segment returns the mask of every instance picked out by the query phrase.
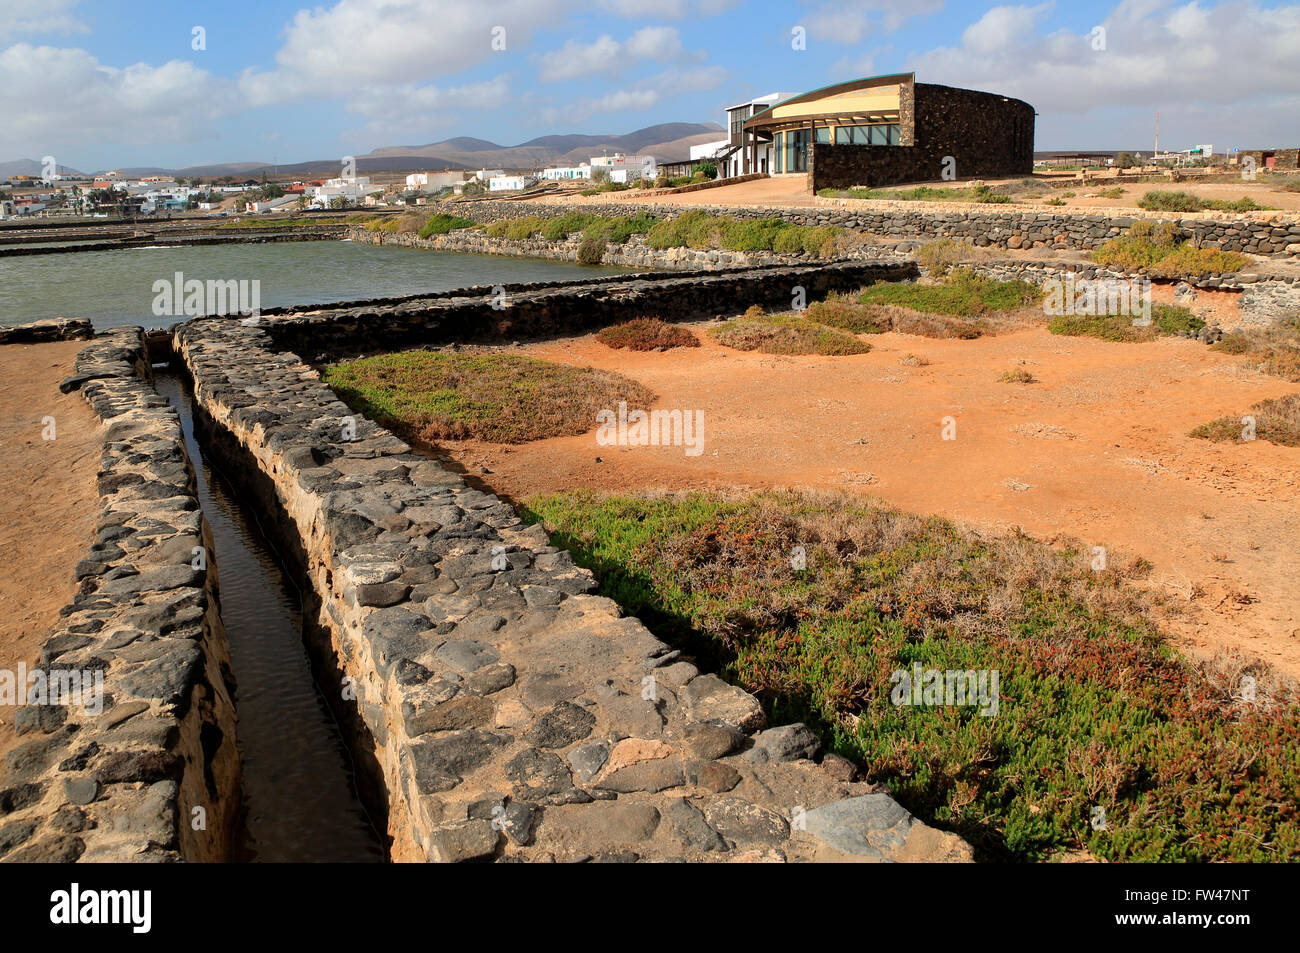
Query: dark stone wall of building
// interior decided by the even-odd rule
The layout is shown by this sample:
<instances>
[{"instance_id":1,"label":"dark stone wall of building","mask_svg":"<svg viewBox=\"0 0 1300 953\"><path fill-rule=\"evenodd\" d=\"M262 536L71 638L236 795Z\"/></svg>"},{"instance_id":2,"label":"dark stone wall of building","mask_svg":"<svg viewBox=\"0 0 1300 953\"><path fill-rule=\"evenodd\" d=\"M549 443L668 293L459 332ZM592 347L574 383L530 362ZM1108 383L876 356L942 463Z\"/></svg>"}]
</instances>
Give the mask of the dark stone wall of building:
<instances>
[{"instance_id":1,"label":"dark stone wall of building","mask_svg":"<svg viewBox=\"0 0 1300 953\"><path fill-rule=\"evenodd\" d=\"M1034 111L1030 104L999 95L930 84L909 86L915 101L900 103L901 137L899 146L874 146L819 144L813 146L808 183L813 191L825 188L875 187L942 178L945 156L955 158L955 177L962 179L1032 174L1033 165Z\"/></svg>"},{"instance_id":2,"label":"dark stone wall of building","mask_svg":"<svg viewBox=\"0 0 1300 953\"><path fill-rule=\"evenodd\" d=\"M1255 167L1257 172L1266 168L1266 156L1274 156L1274 169L1281 170L1295 170L1300 167L1300 149L1292 148L1288 149L1260 150L1242 150L1237 156L1238 164L1242 163L1247 156L1255 160Z\"/></svg>"}]
</instances>

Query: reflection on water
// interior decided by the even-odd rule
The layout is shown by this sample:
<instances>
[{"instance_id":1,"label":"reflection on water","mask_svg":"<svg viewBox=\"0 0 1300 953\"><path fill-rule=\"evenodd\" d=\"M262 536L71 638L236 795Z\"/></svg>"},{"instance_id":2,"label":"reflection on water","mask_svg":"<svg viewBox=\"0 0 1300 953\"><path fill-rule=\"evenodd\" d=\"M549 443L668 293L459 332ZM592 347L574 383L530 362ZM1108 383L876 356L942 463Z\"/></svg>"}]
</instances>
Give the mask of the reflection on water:
<instances>
[{"instance_id":1,"label":"reflection on water","mask_svg":"<svg viewBox=\"0 0 1300 953\"><path fill-rule=\"evenodd\" d=\"M318 691L301 636L301 598L250 513L243 509L233 488L208 463L194 437L191 398L180 378L156 367L157 388L179 411L190 457L196 465L199 499L214 536L221 607L236 682L237 738L242 761L245 828L241 859L271 862L383 861L384 851L356 795L350 758L337 726Z\"/></svg>"}]
</instances>

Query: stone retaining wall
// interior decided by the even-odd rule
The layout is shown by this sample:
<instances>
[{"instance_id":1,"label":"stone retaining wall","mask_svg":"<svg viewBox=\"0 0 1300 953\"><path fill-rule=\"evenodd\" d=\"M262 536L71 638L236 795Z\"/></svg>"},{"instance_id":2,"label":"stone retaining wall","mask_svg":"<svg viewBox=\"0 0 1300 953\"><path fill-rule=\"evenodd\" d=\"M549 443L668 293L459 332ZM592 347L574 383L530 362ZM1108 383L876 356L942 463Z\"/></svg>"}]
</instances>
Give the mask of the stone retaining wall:
<instances>
[{"instance_id":1,"label":"stone retaining wall","mask_svg":"<svg viewBox=\"0 0 1300 953\"><path fill-rule=\"evenodd\" d=\"M88 340L94 337L93 325L89 320L80 318L56 318L36 321L9 327L0 327L0 345L75 340Z\"/></svg>"},{"instance_id":2,"label":"stone retaining wall","mask_svg":"<svg viewBox=\"0 0 1300 953\"><path fill-rule=\"evenodd\" d=\"M536 527L524 527L510 505L477 490L339 402L313 369L284 349L277 328L295 319L282 316L259 327L212 319L191 322L175 330L175 349L193 377L196 406L223 437L210 444L226 458L222 467L266 488L257 503L275 509L268 522L294 534L313 596L305 612L361 766L385 797L392 859L448 861L694 860L966 860L970 846L917 821L885 793L853 780L853 765L830 754L821 759L819 742L803 725L765 729L762 709L753 697L698 669L606 598L591 595L595 582Z\"/></svg>"},{"instance_id":3,"label":"stone retaining wall","mask_svg":"<svg viewBox=\"0 0 1300 953\"><path fill-rule=\"evenodd\" d=\"M915 264L887 262L835 262L819 265L755 269L651 279L635 276L585 284L506 292L503 298L492 293L407 299L392 305L324 306L271 318L267 326L278 344L310 361L432 344L475 341L495 341L579 334L639 316L656 315L669 322L739 314L755 303L769 310L789 310L796 288L803 288L807 302L820 299L832 291L851 291L877 280L899 280L918 275Z\"/></svg>"},{"instance_id":4,"label":"stone retaining wall","mask_svg":"<svg viewBox=\"0 0 1300 953\"><path fill-rule=\"evenodd\" d=\"M702 250L685 248L655 249L645 246L643 237L637 235L630 243L609 245L603 263L675 270L708 271L772 266L813 265L826 260L814 255L735 252L714 249ZM562 242L536 238L521 240L489 237L479 230L465 229L422 240L416 235L378 234L357 228L355 239L380 244L396 244L415 248L576 261L581 237L572 237ZM1233 273L1186 280L1191 287L1212 290L1239 291L1249 288L1252 293L1242 307L1273 308L1300 306L1300 279L1289 277L1262 278L1252 273ZM1019 278L1037 283L1072 272L1077 276L1113 278L1126 281L1138 275L1113 270L1086 262L1063 263L1036 259L1001 259L984 262L974 261L962 265L997 278ZM884 244L866 243L849 250L838 260L899 262L914 257L923 244L917 240L906 240ZM547 286L563 285L567 282L550 282ZM1157 279L1162 282L1175 283L1176 279Z\"/></svg>"},{"instance_id":5,"label":"stone retaining wall","mask_svg":"<svg viewBox=\"0 0 1300 953\"><path fill-rule=\"evenodd\" d=\"M724 178L720 178L676 187L654 189L652 194L659 195L684 194L744 183L771 177L765 172L758 172ZM702 162L711 160L699 160Z\"/></svg>"},{"instance_id":6,"label":"stone retaining wall","mask_svg":"<svg viewBox=\"0 0 1300 953\"><path fill-rule=\"evenodd\" d=\"M794 224L838 226L887 238L960 238L981 246L1024 248L1037 247L1091 249L1125 233L1135 220L1144 218L1174 221L1199 245L1286 259L1300 258L1300 214L1272 212L1232 214L1219 212L1168 213L1127 210L1089 214L1072 214L1021 208L1009 209L986 205L953 206L939 203L872 202L855 200L817 199L817 207L781 207L673 206L617 201L581 205L581 212L619 216L648 212L663 218L701 207L714 214L750 219L774 217ZM449 211L480 224L528 216L553 217L573 210L574 206L541 202L516 203L484 201L451 205Z\"/></svg>"},{"instance_id":7,"label":"stone retaining wall","mask_svg":"<svg viewBox=\"0 0 1300 953\"><path fill-rule=\"evenodd\" d=\"M1244 324L1267 325L1288 312L1300 313L1300 277L1281 277L1261 278L1255 275L1243 274L1229 277L1213 277L1177 283L1195 289L1242 292L1239 309ZM998 280L1022 280L1042 287L1048 280L1065 281L1068 275L1078 279L1130 282L1139 276L1088 263L1061 263L1014 259L1001 259L966 263L960 266ZM1161 279L1162 283L1175 284L1172 279Z\"/></svg>"},{"instance_id":8,"label":"stone retaining wall","mask_svg":"<svg viewBox=\"0 0 1300 953\"><path fill-rule=\"evenodd\" d=\"M67 678L66 673L90 673L86 680L102 679L102 695L60 704L28 704L18 709L14 727L24 741L6 755L4 790L0 790L0 856L6 861L114 861L225 860L232 848L239 802L240 776L226 639L219 615L211 533L201 513L177 414L152 388L138 327L104 334L80 353L65 390L79 387L105 426L98 486L101 504L96 541L74 571L81 588L42 650L39 667L50 678ZM206 570L194 568L196 546L206 555Z\"/></svg>"},{"instance_id":9,"label":"stone retaining wall","mask_svg":"<svg viewBox=\"0 0 1300 953\"><path fill-rule=\"evenodd\" d=\"M389 233L356 227L349 231L349 239L368 243L453 252L521 257L577 262L582 239L580 232L563 241L553 241L537 238L521 240L491 236L482 231L468 228L423 238L413 233ZM607 243L601 264L639 268L696 271L796 263L805 259L801 256L778 255L770 252L752 253L715 249L670 248L657 250L645 244L644 236L635 236L628 243Z\"/></svg>"},{"instance_id":10,"label":"stone retaining wall","mask_svg":"<svg viewBox=\"0 0 1300 953\"><path fill-rule=\"evenodd\" d=\"M282 227L277 230L269 226L265 232L250 228L243 234L234 229L170 237L162 235L149 235L142 237L128 237L109 241L93 242L66 246L28 247L22 244L11 247L0 247L0 257L74 253L148 247L179 247L234 244L252 244L330 240L339 238L346 234L347 226L322 226Z\"/></svg>"}]
</instances>

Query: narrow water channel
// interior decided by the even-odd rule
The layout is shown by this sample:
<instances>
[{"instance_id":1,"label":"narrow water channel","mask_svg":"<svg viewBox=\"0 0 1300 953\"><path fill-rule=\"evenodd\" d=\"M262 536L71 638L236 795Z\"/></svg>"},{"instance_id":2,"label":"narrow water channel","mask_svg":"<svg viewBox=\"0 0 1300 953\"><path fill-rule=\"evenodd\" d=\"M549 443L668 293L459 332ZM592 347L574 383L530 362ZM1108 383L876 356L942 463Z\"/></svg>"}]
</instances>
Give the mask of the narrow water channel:
<instances>
[{"instance_id":1,"label":"narrow water channel","mask_svg":"<svg viewBox=\"0 0 1300 953\"><path fill-rule=\"evenodd\" d=\"M187 382L165 367L154 367L156 388L179 412L188 452L196 468L198 497L214 537L222 613L236 682L237 739L242 761L244 825L238 860L265 862L381 862L386 858L380 840L357 796L352 762L339 729L318 689L302 637L301 596L251 512L242 505L232 486L211 464L194 435L193 408Z\"/></svg>"}]
</instances>

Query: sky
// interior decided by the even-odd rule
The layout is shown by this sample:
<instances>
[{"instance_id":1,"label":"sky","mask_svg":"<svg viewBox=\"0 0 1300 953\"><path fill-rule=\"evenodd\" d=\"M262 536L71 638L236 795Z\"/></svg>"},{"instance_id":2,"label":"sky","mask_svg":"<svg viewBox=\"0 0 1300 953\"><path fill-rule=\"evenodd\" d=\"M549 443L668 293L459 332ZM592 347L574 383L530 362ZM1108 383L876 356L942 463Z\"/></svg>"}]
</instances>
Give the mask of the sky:
<instances>
[{"instance_id":1,"label":"sky","mask_svg":"<svg viewBox=\"0 0 1300 953\"><path fill-rule=\"evenodd\" d=\"M0 126L0 161L54 156L59 165L86 171L139 166L179 167L228 161L293 162L362 154L381 146L422 144L467 135L510 146L550 133L620 134L661 122L724 122L724 106L772 91L799 92L868 75L915 71L918 80L1009 94L1037 107L1037 150L1152 148L1158 110L1161 147L1177 149L1208 143L1217 150L1300 146L1300 3L1239 0L1062 0L1006 5L949 0L341 0L308 8L277 0L224 0L218 4L136 0L0 0L0 88L6 95Z\"/></svg>"}]
</instances>

